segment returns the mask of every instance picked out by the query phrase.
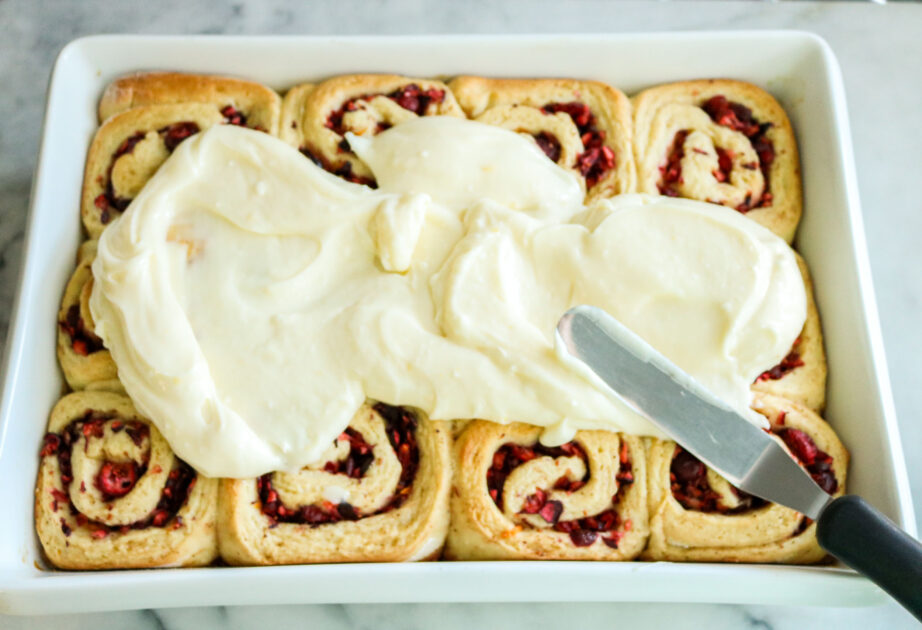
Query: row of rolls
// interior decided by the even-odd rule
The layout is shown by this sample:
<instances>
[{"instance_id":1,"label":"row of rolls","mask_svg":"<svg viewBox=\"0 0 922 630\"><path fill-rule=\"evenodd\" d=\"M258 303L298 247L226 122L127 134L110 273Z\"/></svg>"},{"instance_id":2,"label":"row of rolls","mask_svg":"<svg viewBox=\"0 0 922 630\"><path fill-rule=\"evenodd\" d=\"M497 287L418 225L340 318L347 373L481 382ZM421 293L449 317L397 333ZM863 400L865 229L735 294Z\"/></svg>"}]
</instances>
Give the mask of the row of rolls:
<instances>
[{"instance_id":1,"label":"row of rolls","mask_svg":"<svg viewBox=\"0 0 922 630\"><path fill-rule=\"evenodd\" d=\"M504 425L478 420L461 424L428 420L419 410L371 402L365 404L317 463L296 472L275 472L251 479L213 479L203 477L173 453L154 425L137 411L124 393L85 389L65 395L53 409L41 449L35 508L38 534L51 565L64 569L105 569L212 565L218 558L231 565L448 560L666 560L670 561L816 563L826 556L816 542L815 525L805 515L738 490L674 442L602 431L580 431L567 443L550 447L539 442L541 428L522 423ZM769 420L772 434L827 493L837 496L844 492L848 455L832 429L813 411L799 403L762 393L755 395L755 408Z\"/></svg>"},{"instance_id":2,"label":"row of rolls","mask_svg":"<svg viewBox=\"0 0 922 630\"><path fill-rule=\"evenodd\" d=\"M66 570L208 565L217 562L238 565L476 559L644 560L811 563L824 560L812 523L803 515L743 493L673 442L601 431L581 431L568 443L551 447L540 443L540 429L524 422L504 425L478 420L437 423L414 409L369 400L318 462L297 472L276 472L253 479L205 479L173 453L154 425L137 412L118 380L117 368L96 332L89 306L96 241L181 141L215 124L237 124L277 135L324 169L357 184L375 186L372 173L350 150L344 133L374 134L420 114L465 116L526 134L549 157L581 178L588 200L636 191L695 198L731 206L791 241L800 216L801 195L797 151L788 119L772 97L757 87L735 81L704 80L651 88L630 99L610 85L580 80L501 80L462 76L448 81L383 75L350 75L293 87L284 98L263 85L236 79L169 73L150 73L120 78L110 85L99 103L100 126L88 153L81 212L88 240L82 244L58 314L57 353L69 390L52 410L41 450L35 507L36 529L50 564ZM807 264L798 257L808 296L807 323L786 357L753 382L754 408L768 419L772 433L830 495L844 493L848 454L823 418L827 362Z\"/></svg>"},{"instance_id":3,"label":"row of rolls","mask_svg":"<svg viewBox=\"0 0 922 630\"><path fill-rule=\"evenodd\" d=\"M346 133L369 137L420 116L454 116L503 127L531 139L548 158L575 175L589 201L635 192L696 199L732 207L792 243L803 208L798 151L792 126L783 108L769 93L750 83L723 79L694 80L651 87L631 97L611 85L597 81L570 79L497 79L463 75L446 80L381 74L344 75L291 87L283 97L265 85L239 79L165 72L125 76L109 84L98 106L99 127L88 153L81 203L82 223L93 240L123 211L165 159L185 139L218 124L238 125L276 135L323 169L355 184L377 186L371 169L351 150Z\"/></svg>"}]
</instances>

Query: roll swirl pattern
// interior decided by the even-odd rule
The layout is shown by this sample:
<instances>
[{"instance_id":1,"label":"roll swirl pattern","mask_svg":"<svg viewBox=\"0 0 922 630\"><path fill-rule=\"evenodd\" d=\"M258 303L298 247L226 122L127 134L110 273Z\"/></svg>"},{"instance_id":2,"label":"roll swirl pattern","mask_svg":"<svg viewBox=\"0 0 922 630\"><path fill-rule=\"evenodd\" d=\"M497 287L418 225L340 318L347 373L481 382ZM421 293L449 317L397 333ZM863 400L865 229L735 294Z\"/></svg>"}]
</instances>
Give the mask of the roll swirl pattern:
<instances>
[{"instance_id":1,"label":"roll swirl pattern","mask_svg":"<svg viewBox=\"0 0 922 630\"><path fill-rule=\"evenodd\" d=\"M450 81L449 85L468 117L477 121L502 127L531 137L548 158L576 175L586 191L587 201L635 191L636 179L631 144L631 102L621 91L601 82L566 79L491 79L473 76L461 76Z\"/></svg>"},{"instance_id":2,"label":"roll swirl pattern","mask_svg":"<svg viewBox=\"0 0 922 630\"><path fill-rule=\"evenodd\" d=\"M58 315L57 356L66 381L72 390L97 389L124 391L117 377L117 369L108 350L104 346L102 341L95 333L93 320L89 307L89 299L93 284L93 279L91 266L96 254L96 241L87 241L80 246L77 267L66 285Z\"/></svg>"},{"instance_id":3,"label":"roll swirl pattern","mask_svg":"<svg viewBox=\"0 0 922 630\"><path fill-rule=\"evenodd\" d=\"M274 472L255 479L223 479L219 496L219 540L221 556L229 563L237 565L407 561L438 559L448 526L448 496L451 479L450 445L451 429L445 422L431 422L418 412L379 403L364 405L318 463L296 472Z\"/></svg>"},{"instance_id":4,"label":"roll swirl pattern","mask_svg":"<svg viewBox=\"0 0 922 630\"><path fill-rule=\"evenodd\" d=\"M754 497L734 487L692 455L671 441L652 440L648 453L650 528L650 540L643 557L650 560L808 564L822 561L827 555L816 542L815 523L795 510ZM756 394L753 408L770 420L772 434L807 471L819 485L832 496L841 496L845 490L848 454L830 426L816 414L803 405L766 394Z\"/></svg>"},{"instance_id":5,"label":"roll swirl pattern","mask_svg":"<svg viewBox=\"0 0 922 630\"><path fill-rule=\"evenodd\" d=\"M408 120L421 116L465 116L448 86L436 80L381 74L340 75L317 84L306 83L294 87L283 98L280 138L297 148L317 165L347 181L375 187L376 183L369 167L352 152L345 135L348 131L360 136L374 135Z\"/></svg>"},{"instance_id":6,"label":"roll swirl pattern","mask_svg":"<svg viewBox=\"0 0 922 630\"><path fill-rule=\"evenodd\" d=\"M646 463L642 438L603 431L579 431L573 440L556 447L546 447L538 442L542 428L519 423L504 425L475 420L467 426L457 440L454 453L456 473L451 503L452 516L445 557L460 560L526 559L563 560L630 560L641 553L648 535L646 496Z\"/></svg>"},{"instance_id":7,"label":"roll swirl pattern","mask_svg":"<svg viewBox=\"0 0 922 630\"><path fill-rule=\"evenodd\" d=\"M113 392L87 391L71 393L60 400L52 411L42 447L35 505L37 532L49 561L61 569L102 569L208 565L216 556L215 514L217 493L217 480L201 477L187 464L175 456L156 428L136 411L127 396Z\"/></svg>"},{"instance_id":8,"label":"roll swirl pattern","mask_svg":"<svg viewBox=\"0 0 922 630\"><path fill-rule=\"evenodd\" d=\"M229 124L247 127L276 134L280 108L280 97L267 87L251 82L198 75L154 72L123 77L110 84L100 102L98 111L101 124L90 147L85 170L81 206L82 223L91 239L98 239L107 225L122 213L160 166L183 140L217 124Z\"/></svg>"},{"instance_id":9,"label":"roll swirl pattern","mask_svg":"<svg viewBox=\"0 0 922 630\"><path fill-rule=\"evenodd\" d=\"M771 95L752 84L728 80L697 80L658 86L644 91L634 97L634 148L638 172L638 191L683 197L725 205L734 208L773 231L790 243L793 239L802 212L802 196L798 152L793 132L785 111Z\"/></svg>"}]
</instances>

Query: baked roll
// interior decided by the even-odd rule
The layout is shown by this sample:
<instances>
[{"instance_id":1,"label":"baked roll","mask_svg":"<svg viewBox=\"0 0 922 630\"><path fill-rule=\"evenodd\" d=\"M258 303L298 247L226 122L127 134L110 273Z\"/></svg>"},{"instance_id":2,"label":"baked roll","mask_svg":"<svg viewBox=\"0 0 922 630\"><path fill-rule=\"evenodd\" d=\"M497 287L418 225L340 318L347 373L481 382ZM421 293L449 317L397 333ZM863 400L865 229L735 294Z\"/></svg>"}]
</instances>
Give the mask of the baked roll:
<instances>
[{"instance_id":1,"label":"baked roll","mask_svg":"<svg viewBox=\"0 0 922 630\"><path fill-rule=\"evenodd\" d=\"M96 253L96 241L88 241L80 246L77 267L66 286L58 316L57 355L66 381L72 390L81 390L86 388L119 391L123 389L118 379L116 366L103 342L95 333L93 320L89 308L89 299L93 285L92 266Z\"/></svg>"},{"instance_id":2,"label":"baked roll","mask_svg":"<svg viewBox=\"0 0 922 630\"><path fill-rule=\"evenodd\" d=\"M195 103L191 104L165 104L136 107L110 117L98 130L90 147L85 171L81 205L81 210L84 226L91 239L98 239L107 225L121 214L159 167L183 140L214 125L228 122L223 114L213 105Z\"/></svg>"},{"instance_id":3,"label":"baked roll","mask_svg":"<svg viewBox=\"0 0 922 630\"><path fill-rule=\"evenodd\" d=\"M291 89L283 99L280 137L322 168L349 181L375 187L375 181L369 168L350 149L344 135L348 130L357 135L374 134L418 116L464 116L450 89L441 81L382 74L341 75L316 84L301 84Z\"/></svg>"},{"instance_id":4,"label":"baked roll","mask_svg":"<svg viewBox=\"0 0 922 630\"><path fill-rule=\"evenodd\" d=\"M817 413L822 413L825 407L825 390L827 374L827 366L820 320L815 301L811 277L805 262L801 256L795 253L805 286L807 299L807 316L802 331L789 352L780 363L761 374L753 384L752 389L800 403Z\"/></svg>"},{"instance_id":5,"label":"baked roll","mask_svg":"<svg viewBox=\"0 0 922 630\"><path fill-rule=\"evenodd\" d=\"M136 411L128 397L113 392L86 391L67 394L53 408L42 448L35 504L36 530L49 561L61 569L102 569L208 565L216 556L215 514L217 491L217 480L201 477L187 464L175 456L157 429Z\"/></svg>"},{"instance_id":6,"label":"baked roll","mask_svg":"<svg viewBox=\"0 0 922 630\"><path fill-rule=\"evenodd\" d=\"M648 452L650 539L643 557L650 560L808 564L822 561L827 554L816 542L815 524L808 518L792 509L765 501L738 490L692 455L671 441L651 440ZM813 412L801 404L765 394L757 394L753 408L769 418L772 433L807 470L820 487L833 496L841 496L845 490L848 454L830 426Z\"/></svg>"},{"instance_id":7,"label":"baked roll","mask_svg":"<svg viewBox=\"0 0 922 630\"><path fill-rule=\"evenodd\" d=\"M281 100L278 94L266 86L255 82L232 78L172 72L142 72L121 77L108 85L98 105L98 113L100 124L114 115L136 107L160 104L187 104L196 103L207 104L217 108L229 124L245 126L273 134L277 132Z\"/></svg>"},{"instance_id":8,"label":"baked roll","mask_svg":"<svg viewBox=\"0 0 922 630\"><path fill-rule=\"evenodd\" d=\"M451 518L445 556L455 560L628 560L639 555L647 541L646 463L642 438L603 431L579 431L573 440L558 447L546 447L537 442L543 428L522 424L502 425L484 421L474 421L466 428L456 442L454 454L456 472L451 501Z\"/></svg>"},{"instance_id":9,"label":"baked roll","mask_svg":"<svg viewBox=\"0 0 922 630\"><path fill-rule=\"evenodd\" d=\"M574 172L585 185L587 201L635 191L636 179L631 144L631 103L622 92L602 82L565 79L492 79L461 75L448 83L465 113L474 120L503 127L530 136L551 160Z\"/></svg>"},{"instance_id":10,"label":"baked roll","mask_svg":"<svg viewBox=\"0 0 922 630\"><path fill-rule=\"evenodd\" d=\"M98 238L107 224L120 215L170 153L186 138L217 124L230 124L248 127L273 134L277 133L281 98L272 90L258 83L228 78L166 72L136 73L119 79L108 86L99 103L98 114L102 124L90 147L85 172L81 208L83 223L91 239Z\"/></svg>"},{"instance_id":11,"label":"baked roll","mask_svg":"<svg viewBox=\"0 0 922 630\"><path fill-rule=\"evenodd\" d=\"M793 131L784 110L770 94L752 84L729 80L697 80L663 85L646 90L634 97L634 149L639 179L638 192L669 195L716 203L735 208L791 243L801 216L802 198L798 153Z\"/></svg>"},{"instance_id":12,"label":"baked roll","mask_svg":"<svg viewBox=\"0 0 922 630\"><path fill-rule=\"evenodd\" d=\"M435 422L407 409L380 404L365 405L319 463L293 473L277 472L246 480L223 479L220 485L218 536L221 556L230 564L243 565L434 560L440 555L448 523L448 494L451 480L450 455L451 428L445 422Z\"/></svg>"}]
</instances>

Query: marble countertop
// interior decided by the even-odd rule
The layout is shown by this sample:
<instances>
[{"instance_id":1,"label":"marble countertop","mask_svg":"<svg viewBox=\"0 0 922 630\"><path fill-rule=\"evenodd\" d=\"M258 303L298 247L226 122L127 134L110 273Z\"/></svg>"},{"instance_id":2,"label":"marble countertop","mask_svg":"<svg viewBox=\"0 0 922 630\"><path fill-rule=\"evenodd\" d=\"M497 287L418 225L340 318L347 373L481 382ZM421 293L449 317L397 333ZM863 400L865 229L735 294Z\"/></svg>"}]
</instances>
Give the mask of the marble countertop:
<instances>
[{"instance_id":1,"label":"marble countertop","mask_svg":"<svg viewBox=\"0 0 922 630\"><path fill-rule=\"evenodd\" d=\"M664 30L778 28L810 30L826 38L839 58L844 73L869 250L892 382L904 444L922 444L922 371L917 360L922 353L922 257L922 198L914 188L922 138L922 72L918 65L922 55L922 4L878 5L867 3L654 2L450 0L440 4L421 0L327 0L308 3L282 0L165 0L154 3L47 0L0 0L0 263L0 338L5 335L19 268L32 173L36 160L47 79L56 54L71 39L91 33L342 34L589 32L631 32ZM279 627L308 623L314 628L409 628L602 627L659 628L680 620L683 627L784 629L818 627L895 629L917 627L910 616L894 605L857 609L659 604L549 604L295 606L181 609L31 618L0 617L1 628L132 628L173 629L213 627L246 628L270 623ZM922 460L913 456L908 463L917 513L922 515Z\"/></svg>"}]
</instances>

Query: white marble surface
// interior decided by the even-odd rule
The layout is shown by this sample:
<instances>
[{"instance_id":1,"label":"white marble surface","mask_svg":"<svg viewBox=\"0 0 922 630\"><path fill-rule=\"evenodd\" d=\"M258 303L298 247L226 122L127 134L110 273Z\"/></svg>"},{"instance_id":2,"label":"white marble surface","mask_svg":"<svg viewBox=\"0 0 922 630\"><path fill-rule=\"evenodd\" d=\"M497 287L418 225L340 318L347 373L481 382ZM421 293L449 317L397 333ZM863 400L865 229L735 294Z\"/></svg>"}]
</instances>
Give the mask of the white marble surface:
<instances>
[{"instance_id":1,"label":"white marble surface","mask_svg":"<svg viewBox=\"0 0 922 630\"><path fill-rule=\"evenodd\" d=\"M0 0L0 337L5 333L17 277L32 173L36 158L47 78L57 51L71 39L85 34L117 32L267 34L594 32L756 28L789 28L811 30L826 38L838 55L845 77L870 253L897 409L906 446L922 444L922 371L917 360L922 351L922 197L917 190L922 138L922 4L877 6L861 3L626 2L527 0L513 2L449 0L441 4L412 0L335 0L306 3L281 0L256 0L222 3L211 0L165 0L161 2L107 2L103 0ZM488 605L369 605L178 609L60 617L17 618L0 616L1 628L142 628L166 629L309 625L313 628L464 628L657 627L760 628L915 628L912 618L894 605L868 609L842 609L640 604L492 604ZM911 455L909 467L918 513L922 513L922 459Z\"/></svg>"}]
</instances>

